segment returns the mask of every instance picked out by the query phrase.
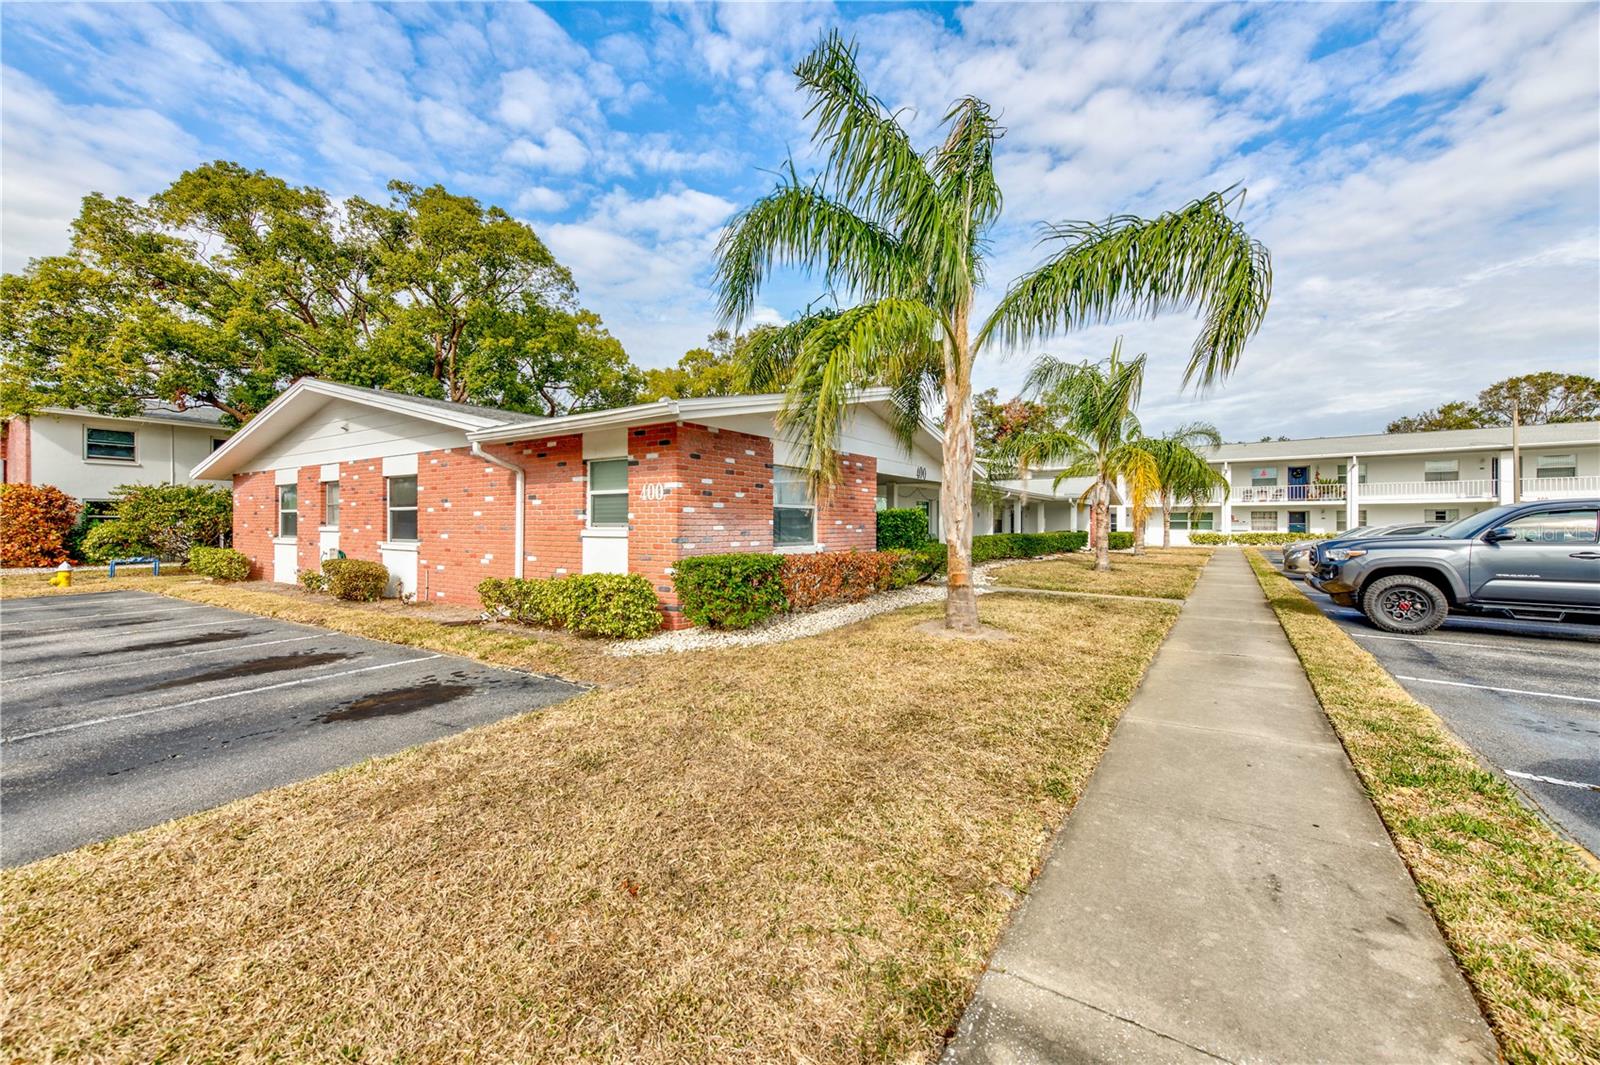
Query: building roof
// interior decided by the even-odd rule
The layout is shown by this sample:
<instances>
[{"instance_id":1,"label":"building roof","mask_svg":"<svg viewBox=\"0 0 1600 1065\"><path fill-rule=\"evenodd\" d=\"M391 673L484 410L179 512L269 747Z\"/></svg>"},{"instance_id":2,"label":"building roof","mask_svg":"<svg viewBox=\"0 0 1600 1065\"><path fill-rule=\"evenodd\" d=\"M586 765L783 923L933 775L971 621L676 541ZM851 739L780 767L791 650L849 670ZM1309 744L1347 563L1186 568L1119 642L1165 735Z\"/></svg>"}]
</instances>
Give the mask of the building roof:
<instances>
[{"instance_id":1,"label":"building roof","mask_svg":"<svg viewBox=\"0 0 1600 1065\"><path fill-rule=\"evenodd\" d=\"M40 408L39 413L61 414L117 420L170 422L201 426L217 427L224 432L234 431L220 426L224 413L215 407L207 406L183 407L157 400L140 400L140 413L130 416L105 413L86 408L57 407L53 406Z\"/></svg>"},{"instance_id":2,"label":"building roof","mask_svg":"<svg viewBox=\"0 0 1600 1065\"><path fill-rule=\"evenodd\" d=\"M1407 433L1388 433L1225 444L1209 453L1214 461L1251 461L1264 459L1339 458L1392 454L1443 452L1511 448L1511 431L1509 427L1486 428ZM1523 426L1520 431L1520 444L1524 447L1600 445L1600 421Z\"/></svg>"},{"instance_id":3,"label":"building roof","mask_svg":"<svg viewBox=\"0 0 1600 1065\"><path fill-rule=\"evenodd\" d=\"M499 408L420 396L372 387L338 385L341 389L355 393L365 393L404 402L413 405L419 405L503 423L543 422L551 419L526 413L510 411ZM328 385L333 382L321 382Z\"/></svg>"}]
</instances>

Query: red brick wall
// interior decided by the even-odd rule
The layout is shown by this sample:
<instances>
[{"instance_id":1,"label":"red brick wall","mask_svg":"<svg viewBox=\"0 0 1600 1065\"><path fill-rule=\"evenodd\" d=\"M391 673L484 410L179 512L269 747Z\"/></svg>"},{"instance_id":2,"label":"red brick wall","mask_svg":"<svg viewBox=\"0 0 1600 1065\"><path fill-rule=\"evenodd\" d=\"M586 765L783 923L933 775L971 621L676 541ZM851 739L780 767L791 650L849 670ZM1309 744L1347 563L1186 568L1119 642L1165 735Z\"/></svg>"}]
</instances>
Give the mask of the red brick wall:
<instances>
[{"instance_id":1,"label":"red brick wall","mask_svg":"<svg viewBox=\"0 0 1600 1065\"><path fill-rule=\"evenodd\" d=\"M584 527L586 503L585 469L582 459L582 438L578 434L558 437L541 437L492 449L493 453L521 465L525 471L525 516L524 576L541 578L582 573L580 530Z\"/></svg>"},{"instance_id":2,"label":"red brick wall","mask_svg":"<svg viewBox=\"0 0 1600 1065\"><path fill-rule=\"evenodd\" d=\"M853 454L841 455L841 478L831 494L818 500L816 534L819 545L826 551L876 550L876 459L868 456Z\"/></svg>"},{"instance_id":3,"label":"red brick wall","mask_svg":"<svg viewBox=\"0 0 1600 1065\"><path fill-rule=\"evenodd\" d=\"M233 479L233 547L247 555L251 562L250 577L257 579L271 579L273 564L272 538L276 530L276 490L273 470L246 474L236 474Z\"/></svg>"},{"instance_id":4,"label":"red brick wall","mask_svg":"<svg viewBox=\"0 0 1600 1065\"><path fill-rule=\"evenodd\" d=\"M487 577L511 577L514 573L515 547L515 474L511 471L483 460L464 447L424 453L418 458L418 546L417 601L470 605L478 604L477 584ZM515 462L520 460L520 448L502 445L486 445L484 451L496 457Z\"/></svg>"},{"instance_id":5,"label":"red brick wall","mask_svg":"<svg viewBox=\"0 0 1600 1065\"><path fill-rule=\"evenodd\" d=\"M31 483L31 424L27 417L15 417L6 421L0 434L0 459L5 461L5 483Z\"/></svg>"},{"instance_id":6,"label":"red brick wall","mask_svg":"<svg viewBox=\"0 0 1600 1065\"><path fill-rule=\"evenodd\" d=\"M339 548L348 557L381 562L378 544L387 536L387 518L382 459L374 458L340 463L340 521Z\"/></svg>"},{"instance_id":7,"label":"red brick wall","mask_svg":"<svg viewBox=\"0 0 1600 1065\"><path fill-rule=\"evenodd\" d=\"M324 502L320 480L320 466L308 466L299 468L297 479L297 528L296 561L298 570L320 570L320 535L317 528L323 521Z\"/></svg>"}]
</instances>

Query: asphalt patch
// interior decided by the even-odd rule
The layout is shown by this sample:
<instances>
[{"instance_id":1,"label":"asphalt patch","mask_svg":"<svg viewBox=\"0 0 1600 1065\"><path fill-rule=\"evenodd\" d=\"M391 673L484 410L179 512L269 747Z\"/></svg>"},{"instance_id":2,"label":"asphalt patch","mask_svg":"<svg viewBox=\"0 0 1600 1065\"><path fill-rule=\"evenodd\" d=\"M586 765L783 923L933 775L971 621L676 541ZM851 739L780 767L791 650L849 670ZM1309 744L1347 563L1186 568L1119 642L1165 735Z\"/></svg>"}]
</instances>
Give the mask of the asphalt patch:
<instances>
[{"instance_id":1,"label":"asphalt patch","mask_svg":"<svg viewBox=\"0 0 1600 1065\"><path fill-rule=\"evenodd\" d=\"M145 651L170 650L236 640L253 634L235 630L222 630L189 637L185 637L128 646L115 646L101 650L80 652L77 657L99 657L109 655L118 655Z\"/></svg>"},{"instance_id":2,"label":"asphalt patch","mask_svg":"<svg viewBox=\"0 0 1600 1065\"><path fill-rule=\"evenodd\" d=\"M202 673L188 675L145 687L140 691L157 691L229 679L257 676L336 663L350 659L353 654L342 652L301 653L270 656Z\"/></svg>"},{"instance_id":3,"label":"asphalt patch","mask_svg":"<svg viewBox=\"0 0 1600 1065\"><path fill-rule=\"evenodd\" d=\"M390 690L355 700L315 718L318 723L332 723L402 715L448 703L475 692L478 688L473 684L433 682Z\"/></svg>"}]
</instances>

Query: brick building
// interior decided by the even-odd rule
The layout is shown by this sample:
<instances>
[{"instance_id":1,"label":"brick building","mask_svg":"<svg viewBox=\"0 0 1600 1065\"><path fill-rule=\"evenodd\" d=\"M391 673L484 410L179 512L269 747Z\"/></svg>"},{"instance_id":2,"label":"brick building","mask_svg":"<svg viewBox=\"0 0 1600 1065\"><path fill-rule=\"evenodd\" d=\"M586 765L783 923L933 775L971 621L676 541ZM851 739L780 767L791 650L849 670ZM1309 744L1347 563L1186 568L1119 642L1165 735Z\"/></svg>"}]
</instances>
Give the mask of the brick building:
<instances>
[{"instance_id":1,"label":"brick building","mask_svg":"<svg viewBox=\"0 0 1600 1065\"><path fill-rule=\"evenodd\" d=\"M798 452L773 426L782 398L772 395L671 400L551 419L302 378L192 471L197 479L232 479L235 494L234 545L251 558L254 576L287 583L335 553L383 562L392 575L390 591L430 602L476 605L476 585L487 576L547 577L600 571L644 574L657 590L668 626L682 625L671 577L675 563L685 556L730 552L869 550L875 546L877 509L886 505L922 505L936 530L941 441L932 426L923 425L909 451L890 429L890 398L882 389L862 395L840 433L841 477L832 494L813 499L800 472Z\"/></svg>"}]
</instances>

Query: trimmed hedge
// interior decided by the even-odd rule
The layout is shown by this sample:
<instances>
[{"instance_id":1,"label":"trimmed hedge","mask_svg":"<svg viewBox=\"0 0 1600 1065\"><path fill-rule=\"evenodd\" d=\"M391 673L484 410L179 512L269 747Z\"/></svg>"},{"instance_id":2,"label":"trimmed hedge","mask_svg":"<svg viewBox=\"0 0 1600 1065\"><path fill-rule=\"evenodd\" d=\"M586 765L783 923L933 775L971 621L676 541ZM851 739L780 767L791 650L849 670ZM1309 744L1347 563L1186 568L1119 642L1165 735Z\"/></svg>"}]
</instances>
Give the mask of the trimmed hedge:
<instances>
[{"instance_id":1,"label":"trimmed hedge","mask_svg":"<svg viewBox=\"0 0 1600 1065\"><path fill-rule=\"evenodd\" d=\"M329 588L329 579L327 575L319 570L308 570L301 570L298 575L298 581L305 590L312 593L326 593Z\"/></svg>"},{"instance_id":2,"label":"trimmed hedge","mask_svg":"<svg viewBox=\"0 0 1600 1065\"><path fill-rule=\"evenodd\" d=\"M1110 531L1108 535L1108 549L1113 550L1129 550L1135 545L1132 531Z\"/></svg>"},{"instance_id":3,"label":"trimmed hedge","mask_svg":"<svg viewBox=\"0 0 1600 1065\"><path fill-rule=\"evenodd\" d=\"M889 589L898 589L929 580L944 569L946 558L946 551L943 544L928 543L918 550L892 549L880 553L889 556L891 562L889 584Z\"/></svg>"},{"instance_id":4,"label":"trimmed hedge","mask_svg":"<svg viewBox=\"0 0 1600 1065\"><path fill-rule=\"evenodd\" d=\"M241 581L249 578L250 560L244 553L234 549L197 546L190 549L188 565L191 572L222 581Z\"/></svg>"},{"instance_id":5,"label":"trimmed hedge","mask_svg":"<svg viewBox=\"0 0 1600 1065\"><path fill-rule=\"evenodd\" d=\"M972 561L974 565L999 559L1027 558L1079 550L1087 545L1087 533L1079 530L1041 533L1006 533L978 536L972 540Z\"/></svg>"},{"instance_id":6,"label":"trimmed hedge","mask_svg":"<svg viewBox=\"0 0 1600 1065\"><path fill-rule=\"evenodd\" d=\"M788 608L794 610L807 609L833 600L859 601L873 593L890 589L895 559L889 552L860 552L850 551L783 555L780 570L780 579Z\"/></svg>"},{"instance_id":7,"label":"trimmed hedge","mask_svg":"<svg viewBox=\"0 0 1600 1065\"><path fill-rule=\"evenodd\" d=\"M782 582L783 556L773 554L739 553L698 556L682 559L674 567L674 583L685 617L694 624L722 628L747 628L784 609L787 605Z\"/></svg>"},{"instance_id":8,"label":"trimmed hedge","mask_svg":"<svg viewBox=\"0 0 1600 1065\"><path fill-rule=\"evenodd\" d=\"M83 555L91 562L106 562L119 557L154 555L166 561L184 561L195 546L217 546L230 542L232 518L232 495L229 489L216 486L173 485L122 485L113 490L114 502L113 517L96 525L83 540Z\"/></svg>"},{"instance_id":9,"label":"trimmed hedge","mask_svg":"<svg viewBox=\"0 0 1600 1065\"><path fill-rule=\"evenodd\" d=\"M890 508L876 512L877 524L876 545L879 550L896 549L916 550L929 542L927 513L920 508Z\"/></svg>"},{"instance_id":10,"label":"trimmed hedge","mask_svg":"<svg viewBox=\"0 0 1600 1065\"><path fill-rule=\"evenodd\" d=\"M379 562L350 558L332 558L323 562L322 568L328 579L328 590L336 598L348 601L375 601L381 598L390 580L389 571Z\"/></svg>"},{"instance_id":11,"label":"trimmed hedge","mask_svg":"<svg viewBox=\"0 0 1600 1065\"><path fill-rule=\"evenodd\" d=\"M74 528L80 507L76 500L53 486L12 483L0 485L0 565L7 567L36 567L57 565L68 558L67 541Z\"/></svg>"},{"instance_id":12,"label":"trimmed hedge","mask_svg":"<svg viewBox=\"0 0 1600 1065\"><path fill-rule=\"evenodd\" d=\"M661 628L662 617L652 582L639 574L583 574L547 579L488 578L480 583L477 590L486 611L519 623L564 629L580 635L631 639L647 636Z\"/></svg>"},{"instance_id":13,"label":"trimmed hedge","mask_svg":"<svg viewBox=\"0 0 1600 1065\"><path fill-rule=\"evenodd\" d=\"M1272 532L1251 532L1230 534L1197 531L1190 534L1189 541L1192 545L1203 546L1213 546L1230 544L1249 545L1281 545L1299 542L1331 539L1340 534L1323 534Z\"/></svg>"}]
</instances>

